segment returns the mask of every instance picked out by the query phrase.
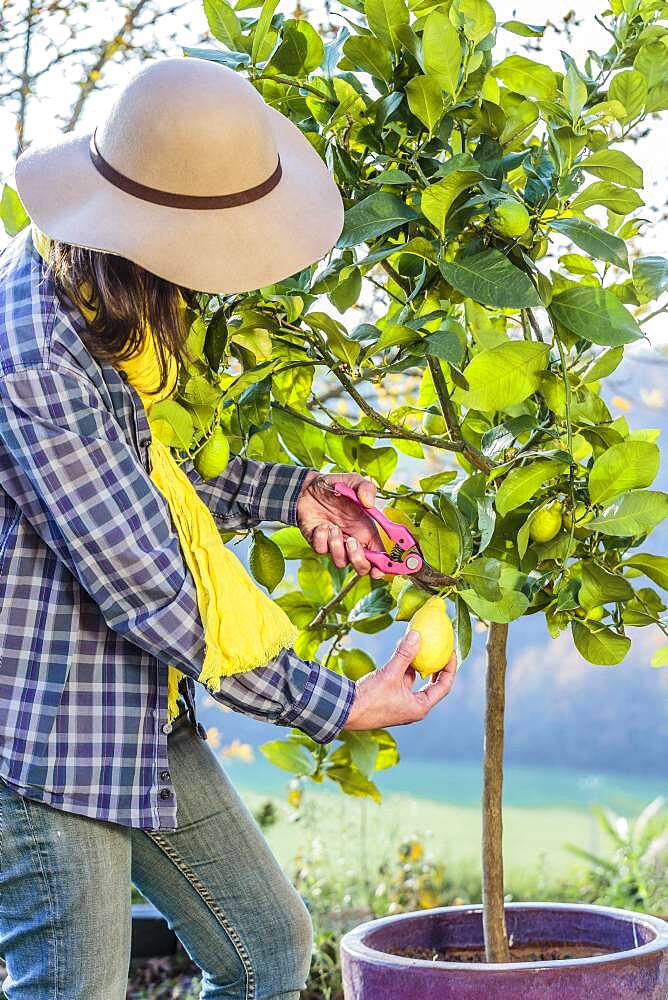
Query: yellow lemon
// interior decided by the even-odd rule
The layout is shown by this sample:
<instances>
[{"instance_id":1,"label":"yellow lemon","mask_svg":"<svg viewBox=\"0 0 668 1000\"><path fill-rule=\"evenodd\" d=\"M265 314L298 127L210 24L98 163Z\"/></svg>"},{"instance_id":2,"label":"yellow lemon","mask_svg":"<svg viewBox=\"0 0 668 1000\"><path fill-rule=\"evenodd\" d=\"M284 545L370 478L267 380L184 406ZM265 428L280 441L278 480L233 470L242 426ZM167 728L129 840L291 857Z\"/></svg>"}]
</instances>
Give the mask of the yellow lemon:
<instances>
[{"instance_id":1,"label":"yellow lemon","mask_svg":"<svg viewBox=\"0 0 668 1000\"><path fill-rule=\"evenodd\" d=\"M530 525L529 533L531 538L536 542L543 543L550 541L557 535L562 526L562 505L559 503L554 503L539 511L533 518Z\"/></svg>"},{"instance_id":2,"label":"yellow lemon","mask_svg":"<svg viewBox=\"0 0 668 1000\"><path fill-rule=\"evenodd\" d=\"M222 428L217 426L207 441L197 454L194 460L194 465L196 470L202 478L209 479L221 474L227 466L230 455L230 447Z\"/></svg>"},{"instance_id":3,"label":"yellow lemon","mask_svg":"<svg viewBox=\"0 0 668 1000\"><path fill-rule=\"evenodd\" d=\"M498 202L494 205L490 214L490 222L495 232L504 237L515 238L524 234L530 225L530 217L524 205L514 199L508 198Z\"/></svg>"},{"instance_id":4,"label":"yellow lemon","mask_svg":"<svg viewBox=\"0 0 668 1000\"><path fill-rule=\"evenodd\" d=\"M452 623L448 615L445 599L435 596L430 598L412 617L409 627L420 634L420 645L413 662L414 669L424 678L443 669L449 660L454 650L454 635Z\"/></svg>"},{"instance_id":5,"label":"yellow lemon","mask_svg":"<svg viewBox=\"0 0 668 1000\"><path fill-rule=\"evenodd\" d=\"M395 523L403 525L409 529L413 533L416 527L407 513L401 509L390 507L385 507L383 512L388 519ZM379 532L385 550L388 554L391 552L395 544L385 533L380 527Z\"/></svg>"}]
</instances>

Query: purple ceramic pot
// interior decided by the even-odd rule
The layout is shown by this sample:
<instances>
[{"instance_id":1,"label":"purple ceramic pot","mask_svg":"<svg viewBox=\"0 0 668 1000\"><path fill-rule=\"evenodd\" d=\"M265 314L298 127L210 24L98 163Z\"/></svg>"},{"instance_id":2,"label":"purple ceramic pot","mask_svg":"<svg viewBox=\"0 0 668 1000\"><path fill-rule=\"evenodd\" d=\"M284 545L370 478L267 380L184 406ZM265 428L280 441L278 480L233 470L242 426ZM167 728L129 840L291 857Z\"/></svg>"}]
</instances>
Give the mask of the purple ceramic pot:
<instances>
[{"instance_id":1,"label":"purple ceramic pot","mask_svg":"<svg viewBox=\"0 0 668 1000\"><path fill-rule=\"evenodd\" d=\"M383 918L362 924L344 936L341 945L345 1000L532 1000L668 1000L668 922L626 910L574 904L513 903L506 906L508 932L515 944L547 944L586 945L613 950L611 954L570 960L504 964L463 963L415 959L387 953L386 948L408 948L481 947L483 939L481 906L447 907Z\"/></svg>"}]
</instances>

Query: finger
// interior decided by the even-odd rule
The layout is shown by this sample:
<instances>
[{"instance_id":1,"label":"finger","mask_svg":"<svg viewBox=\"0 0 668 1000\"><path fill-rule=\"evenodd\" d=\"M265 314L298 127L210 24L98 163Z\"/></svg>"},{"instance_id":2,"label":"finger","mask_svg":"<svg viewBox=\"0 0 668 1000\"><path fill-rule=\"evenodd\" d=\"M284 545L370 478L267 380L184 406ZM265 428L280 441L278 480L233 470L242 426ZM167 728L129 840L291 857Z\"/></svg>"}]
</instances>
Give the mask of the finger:
<instances>
[{"instance_id":1,"label":"finger","mask_svg":"<svg viewBox=\"0 0 668 1000\"><path fill-rule=\"evenodd\" d=\"M397 646L392 656L386 665L386 669L392 672L395 672L403 676L410 669L412 670L411 664L413 659L417 653L420 643L420 634L415 630L409 629L402 637Z\"/></svg>"},{"instance_id":2,"label":"finger","mask_svg":"<svg viewBox=\"0 0 668 1000\"><path fill-rule=\"evenodd\" d=\"M348 556L345 548L343 536L340 528L336 525L331 525L329 529L329 551L336 567L343 568L348 565Z\"/></svg>"},{"instance_id":3,"label":"finger","mask_svg":"<svg viewBox=\"0 0 668 1000\"><path fill-rule=\"evenodd\" d=\"M354 537L350 536L345 540L346 549L350 563L359 575L366 575L370 572L371 566L364 554L364 549Z\"/></svg>"},{"instance_id":4,"label":"finger","mask_svg":"<svg viewBox=\"0 0 668 1000\"><path fill-rule=\"evenodd\" d=\"M374 579L378 580L384 578L386 574L380 569L376 567L372 567L370 576Z\"/></svg>"},{"instance_id":5,"label":"finger","mask_svg":"<svg viewBox=\"0 0 668 1000\"><path fill-rule=\"evenodd\" d=\"M376 505L377 495L377 489L375 484L368 479L360 478L358 484L354 487L360 500L365 507L372 507Z\"/></svg>"},{"instance_id":6,"label":"finger","mask_svg":"<svg viewBox=\"0 0 668 1000\"><path fill-rule=\"evenodd\" d=\"M320 523L315 528L311 536L311 545L315 552L319 554L325 554L328 552L329 534L329 526L325 523Z\"/></svg>"},{"instance_id":7,"label":"finger","mask_svg":"<svg viewBox=\"0 0 668 1000\"><path fill-rule=\"evenodd\" d=\"M454 682L455 673L447 669L443 669L424 687L415 694L422 702L427 704L427 712L448 695Z\"/></svg>"}]
</instances>

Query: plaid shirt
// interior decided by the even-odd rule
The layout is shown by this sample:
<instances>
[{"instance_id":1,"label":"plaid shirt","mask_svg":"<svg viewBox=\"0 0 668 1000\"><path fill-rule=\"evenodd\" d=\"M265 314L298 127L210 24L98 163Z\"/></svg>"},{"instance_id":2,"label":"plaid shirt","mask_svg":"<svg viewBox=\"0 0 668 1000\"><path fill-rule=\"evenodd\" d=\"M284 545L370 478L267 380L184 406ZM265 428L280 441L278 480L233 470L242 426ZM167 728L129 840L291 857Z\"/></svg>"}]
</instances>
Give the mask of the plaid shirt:
<instances>
[{"instance_id":1,"label":"plaid shirt","mask_svg":"<svg viewBox=\"0 0 668 1000\"><path fill-rule=\"evenodd\" d=\"M167 663L173 663L189 676L182 692L195 725L193 697L205 650L194 580L185 565L166 502L149 477L150 428L140 398L115 367L95 361L79 337L86 323L74 306L63 307L27 229L13 239L0 256L0 778L20 793L70 812L140 828L176 829L178 809L167 756ZM222 680L214 699L250 716L301 729L321 744L334 739L348 716L355 686L345 678L288 650L265 667ZM265 520L296 524L296 502L307 470L234 458L222 476L205 482L188 460L182 467L222 528L245 528Z\"/></svg>"}]
</instances>

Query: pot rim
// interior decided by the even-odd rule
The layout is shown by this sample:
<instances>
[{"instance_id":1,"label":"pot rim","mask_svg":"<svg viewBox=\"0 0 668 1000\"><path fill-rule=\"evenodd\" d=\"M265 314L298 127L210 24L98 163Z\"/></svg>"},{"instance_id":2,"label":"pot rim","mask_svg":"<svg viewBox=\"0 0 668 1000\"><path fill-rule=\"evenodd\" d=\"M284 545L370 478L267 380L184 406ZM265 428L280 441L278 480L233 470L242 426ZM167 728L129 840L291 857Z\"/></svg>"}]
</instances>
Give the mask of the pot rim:
<instances>
[{"instance_id":1,"label":"pot rim","mask_svg":"<svg viewBox=\"0 0 668 1000\"><path fill-rule=\"evenodd\" d=\"M399 923L429 914L480 913L483 908L481 904L466 904L461 906L439 907L378 918L358 925L342 937L340 945L341 953L375 964L422 967L446 970L469 970L475 972L507 970L526 970L542 968L579 967L594 964L608 964L668 949L668 923L660 918L629 910L592 904L511 902L505 904L505 910L539 910L574 911L608 916L615 919L640 925L653 931L656 936L653 940L635 948L604 955L573 959L549 960L534 962L490 963L470 963L435 961L399 956L370 947L364 940L367 934L385 925Z\"/></svg>"}]
</instances>

